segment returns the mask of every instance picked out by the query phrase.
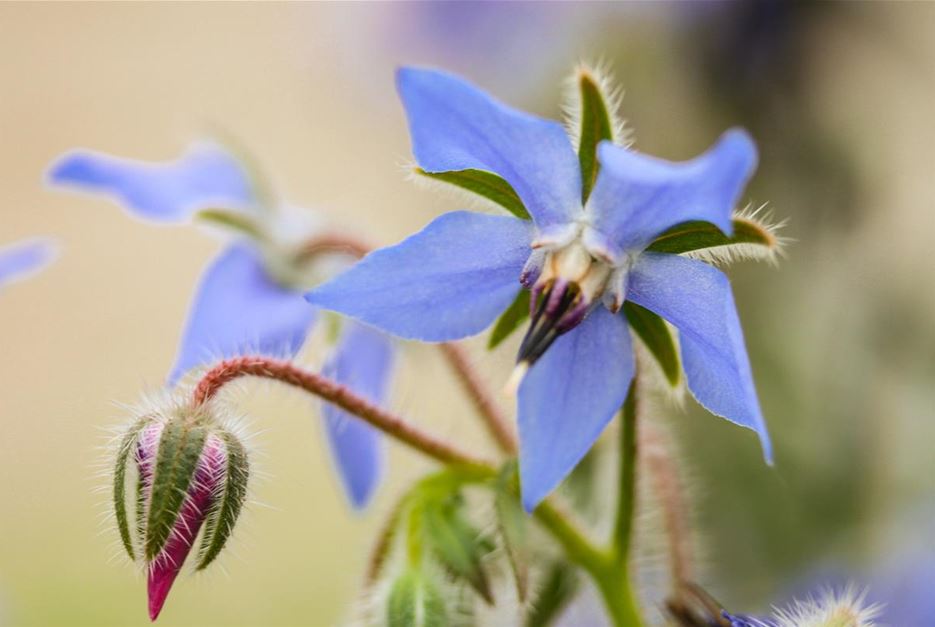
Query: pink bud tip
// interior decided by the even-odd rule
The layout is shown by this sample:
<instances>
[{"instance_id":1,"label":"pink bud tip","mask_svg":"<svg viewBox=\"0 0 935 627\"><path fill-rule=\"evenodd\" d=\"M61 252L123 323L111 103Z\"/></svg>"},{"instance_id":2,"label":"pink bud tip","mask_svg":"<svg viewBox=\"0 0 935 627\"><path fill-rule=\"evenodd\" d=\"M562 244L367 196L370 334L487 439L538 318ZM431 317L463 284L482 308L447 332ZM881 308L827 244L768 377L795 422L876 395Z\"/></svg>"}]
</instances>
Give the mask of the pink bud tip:
<instances>
[{"instance_id":1,"label":"pink bud tip","mask_svg":"<svg viewBox=\"0 0 935 627\"><path fill-rule=\"evenodd\" d=\"M173 528L172 534L161 554L149 565L148 582L148 607L150 620L155 621L160 614L170 590L188 555L211 506L213 494L221 477L226 458L221 442L212 436L206 445L196 474L188 492L187 499L180 512Z\"/></svg>"}]
</instances>

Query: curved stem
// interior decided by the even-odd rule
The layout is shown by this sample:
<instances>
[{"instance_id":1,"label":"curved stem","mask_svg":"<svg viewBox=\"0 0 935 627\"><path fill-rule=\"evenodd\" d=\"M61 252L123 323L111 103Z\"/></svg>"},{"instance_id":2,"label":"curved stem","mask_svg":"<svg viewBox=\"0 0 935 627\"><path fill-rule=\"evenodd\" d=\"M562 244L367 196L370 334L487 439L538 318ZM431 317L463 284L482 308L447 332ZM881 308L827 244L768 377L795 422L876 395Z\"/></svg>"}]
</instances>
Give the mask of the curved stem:
<instances>
[{"instance_id":1,"label":"curved stem","mask_svg":"<svg viewBox=\"0 0 935 627\"><path fill-rule=\"evenodd\" d=\"M353 257L359 258L364 256L374 248L368 243L355 237L339 233L323 233L303 243L295 255L295 261L299 263L305 263L322 254L335 253L343 253Z\"/></svg>"},{"instance_id":2,"label":"curved stem","mask_svg":"<svg viewBox=\"0 0 935 627\"><path fill-rule=\"evenodd\" d=\"M455 372L463 388L471 400L488 430L502 450L511 455L517 452L517 441L506 417L482 381L479 375L472 365L469 356L463 347L450 342L439 344L440 349Z\"/></svg>"},{"instance_id":3,"label":"curved stem","mask_svg":"<svg viewBox=\"0 0 935 627\"><path fill-rule=\"evenodd\" d=\"M400 417L377 406L358 396L346 387L318 374L300 369L290 362L259 356L253 356L224 360L203 375L193 391L193 404L197 406L209 401L225 384L244 376L255 376L276 380L297 387L321 398L360 418L374 427L443 463L460 466L466 469L487 474L494 471L488 463L477 459L442 440L423 432Z\"/></svg>"}]
</instances>

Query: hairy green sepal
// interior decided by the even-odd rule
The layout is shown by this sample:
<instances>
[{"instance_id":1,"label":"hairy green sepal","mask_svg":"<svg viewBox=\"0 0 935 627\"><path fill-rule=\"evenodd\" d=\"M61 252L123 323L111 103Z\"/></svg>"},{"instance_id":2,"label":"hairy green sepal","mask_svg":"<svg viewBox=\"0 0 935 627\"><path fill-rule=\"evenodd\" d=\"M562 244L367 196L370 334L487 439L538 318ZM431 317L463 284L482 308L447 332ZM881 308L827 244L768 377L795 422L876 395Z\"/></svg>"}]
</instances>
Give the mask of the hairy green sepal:
<instances>
[{"instance_id":1,"label":"hairy green sepal","mask_svg":"<svg viewBox=\"0 0 935 627\"><path fill-rule=\"evenodd\" d=\"M531 217L519 196L508 182L496 174L485 170L475 169L470 169L442 172L428 172L420 168L415 168L415 173L429 179L450 184L482 197L498 205L520 219L529 220Z\"/></svg>"},{"instance_id":2,"label":"hairy green sepal","mask_svg":"<svg viewBox=\"0 0 935 627\"><path fill-rule=\"evenodd\" d=\"M160 438L151 490L145 540L145 556L148 561L155 559L164 548L170 536L174 524L184 503L199 462L207 437L207 428L195 420L177 419L167 422Z\"/></svg>"},{"instance_id":3,"label":"hairy green sepal","mask_svg":"<svg viewBox=\"0 0 935 627\"><path fill-rule=\"evenodd\" d=\"M580 119L578 156L582 178L582 204L586 202L596 181L600 166L597 156L597 148L600 142L606 140L613 141L614 128L607 102L599 84L589 72L581 72L578 77L577 86L580 99Z\"/></svg>"},{"instance_id":4,"label":"hairy green sepal","mask_svg":"<svg viewBox=\"0 0 935 627\"><path fill-rule=\"evenodd\" d=\"M444 627L448 625L443 597L435 584L419 570L409 569L399 576L392 586L387 603L387 627Z\"/></svg>"},{"instance_id":5,"label":"hairy green sepal","mask_svg":"<svg viewBox=\"0 0 935 627\"><path fill-rule=\"evenodd\" d=\"M528 537L527 516L521 507L518 495L518 481L515 464L511 464L501 474L496 484L495 505L498 527L515 581L519 600L525 602L528 595L529 569L531 550Z\"/></svg>"},{"instance_id":6,"label":"hairy green sepal","mask_svg":"<svg viewBox=\"0 0 935 627\"><path fill-rule=\"evenodd\" d=\"M115 515L122 543L132 561L136 559L130 532L130 525L127 513L126 502L126 473L131 454L137 446L139 437L144 428L152 422L152 417L146 416L135 422L121 440L118 450L114 475L113 500Z\"/></svg>"},{"instance_id":7,"label":"hairy green sepal","mask_svg":"<svg viewBox=\"0 0 935 627\"><path fill-rule=\"evenodd\" d=\"M488 341L488 349L493 350L508 337L529 317L530 299L530 292L526 289L521 289L512 303L500 316L495 324Z\"/></svg>"},{"instance_id":8,"label":"hairy green sepal","mask_svg":"<svg viewBox=\"0 0 935 627\"><path fill-rule=\"evenodd\" d=\"M679 383L681 374L680 361L674 338L664 320L653 312L627 300L624 304L623 311L630 325L641 339L659 364L669 384L675 386Z\"/></svg>"},{"instance_id":9,"label":"hairy green sepal","mask_svg":"<svg viewBox=\"0 0 935 627\"><path fill-rule=\"evenodd\" d=\"M456 497L443 502L433 501L427 503L422 514L426 540L435 557L455 578L465 581L490 604L494 602L490 584L482 565L483 557L493 550L493 545L463 516L460 499Z\"/></svg>"},{"instance_id":10,"label":"hairy green sepal","mask_svg":"<svg viewBox=\"0 0 935 627\"><path fill-rule=\"evenodd\" d=\"M196 570L203 570L218 556L231 534L242 509L246 497L249 472L249 463L246 449L234 435L225 430L215 433L224 442L226 451L226 469L223 490L215 498L211 508L206 517L204 531L201 542Z\"/></svg>"},{"instance_id":11,"label":"hairy green sepal","mask_svg":"<svg viewBox=\"0 0 935 627\"><path fill-rule=\"evenodd\" d=\"M579 583L578 574L572 566L564 562L555 562L548 569L541 589L526 618L525 627L547 627L556 619L571 600L577 591Z\"/></svg>"},{"instance_id":12,"label":"hairy green sepal","mask_svg":"<svg viewBox=\"0 0 935 627\"><path fill-rule=\"evenodd\" d=\"M651 252L678 254L704 249L741 244L761 245L771 250L776 249L776 237L760 224L743 218L736 218L732 220L733 236L726 235L712 223L701 221L689 221L674 226L657 237L647 249Z\"/></svg>"}]
</instances>

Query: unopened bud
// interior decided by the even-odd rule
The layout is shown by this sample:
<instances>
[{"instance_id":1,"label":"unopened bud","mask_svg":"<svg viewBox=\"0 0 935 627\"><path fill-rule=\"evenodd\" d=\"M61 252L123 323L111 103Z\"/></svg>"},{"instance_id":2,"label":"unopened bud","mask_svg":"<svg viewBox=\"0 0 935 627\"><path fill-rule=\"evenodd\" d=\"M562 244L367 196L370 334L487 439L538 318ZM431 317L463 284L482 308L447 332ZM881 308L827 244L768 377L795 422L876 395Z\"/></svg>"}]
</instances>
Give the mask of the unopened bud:
<instances>
[{"instance_id":1,"label":"unopened bud","mask_svg":"<svg viewBox=\"0 0 935 627\"><path fill-rule=\"evenodd\" d=\"M118 452L114 477L114 508L122 541L130 557L145 564L148 575L149 614L152 621L157 618L174 581L193 546L200 529L204 527L198 551L196 569L203 569L217 557L227 540L240 513L245 498L249 467L246 450L237 437L221 425L206 405L195 409L188 407L174 407L164 412L158 411L140 418L123 437ZM127 502L127 468L136 467L136 486L133 495L135 519L131 528Z\"/></svg>"}]
</instances>

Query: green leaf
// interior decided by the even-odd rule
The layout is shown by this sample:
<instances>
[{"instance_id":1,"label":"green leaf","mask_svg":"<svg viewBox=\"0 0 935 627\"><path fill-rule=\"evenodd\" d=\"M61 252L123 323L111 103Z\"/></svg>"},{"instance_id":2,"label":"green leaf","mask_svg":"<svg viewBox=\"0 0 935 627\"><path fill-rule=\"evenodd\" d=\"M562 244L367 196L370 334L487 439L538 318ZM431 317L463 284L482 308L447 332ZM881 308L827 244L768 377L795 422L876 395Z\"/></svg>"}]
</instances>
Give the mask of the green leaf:
<instances>
[{"instance_id":1,"label":"green leaf","mask_svg":"<svg viewBox=\"0 0 935 627\"><path fill-rule=\"evenodd\" d=\"M558 617L577 591L579 583L578 575L572 566L563 562L556 562L549 568L542 587L526 618L525 627L547 627Z\"/></svg>"},{"instance_id":2,"label":"green leaf","mask_svg":"<svg viewBox=\"0 0 935 627\"><path fill-rule=\"evenodd\" d=\"M653 312L627 300L624 304L623 311L630 325L645 344L659 364L670 385L675 386L679 383L681 374L680 361L674 338L664 320Z\"/></svg>"},{"instance_id":3,"label":"green leaf","mask_svg":"<svg viewBox=\"0 0 935 627\"><path fill-rule=\"evenodd\" d=\"M597 157L597 147L600 142L606 140L613 141L614 126L609 106L599 83L589 71L578 72L577 83L580 100L580 119L578 155L582 178L582 203L586 202L597 178L600 166Z\"/></svg>"},{"instance_id":4,"label":"green leaf","mask_svg":"<svg viewBox=\"0 0 935 627\"><path fill-rule=\"evenodd\" d=\"M130 527L126 505L126 473L131 453L135 450L140 433L153 420L152 416L146 416L135 422L121 440L118 450L114 474L113 497L114 510L122 543L132 561L136 559L130 534Z\"/></svg>"},{"instance_id":5,"label":"green leaf","mask_svg":"<svg viewBox=\"0 0 935 627\"><path fill-rule=\"evenodd\" d=\"M223 228L232 230L240 234L246 235L257 241L263 242L268 240L268 236L262 227L252 217L240 212L219 208L210 208L201 210L195 213L194 218Z\"/></svg>"},{"instance_id":6,"label":"green leaf","mask_svg":"<svg viewBox=\"0 0 935 627\"><path fill-rule=\"evenodd\" d=\"M461 513L455 498L445 503L434 502L426 504L422 521L428 543L436 557L454 577L466 581L491 605L494 601L488 578L482 566L483 556L493 550L489 541L482 538L480 532L473 527Z\"/></svg>"},{"instance_id":7,"label":"green leaf","mask_svg":"<svg viewBox=\"0 0 935 627\"><path fill-rule=\"evenodd\" d=\"M570 504L578 512L588 518L592 518L597 512L599 501L604 499L605 495L601 492L599 483L597 479L600 462L599 456L603 448L600 438L573 469L561 487L567 496Z\"/></svg>"},{"instance_id":8,"label":"green leaf","mask_svg":"<svg viewBox=\"0 0 935 627\"><path fill-rule=\"evenodd\" d=\"M510 184L498 175L488 171L477 169L470 169L442 172L428 172L420 168L415 168L414 172L429 179L453 185L467 191L478 195L500 206L518 218L527 220L531 219L522 201Z\"/></svg>"},{"instance_id":9,"label":"green leaf","mask_svg":"<svg viewBox=\"0 0 935 627\"><path fill-rule=\"evenodd\" d=\"M185 419L176 419L168 422L162 432L158 449L149 506L145 544L145 558L150 561L156 558L165 546L185 499L197 467L207 436L207 429L192 421Z\"/></svg>"},{"instance_id":10,"label":"green leaf","mask_svg":"<svg viewBox=\"0 0 935 627\"><path fill-rule=\"evenodd\" d=\"M679 254L698 250L729 246L745 245L762 246L764 255L774 254L779 249L779 241L769 226L750 218L738 217L732 220L734 232L732 236L727 236L711 223L702 221L691 221L678 224L657 237L646 250L653 252Z\"/></svg>"},{"instance_id":11,"label":"green leaf","mask_svg":"<svg viewBox=\"0 0 935 627\"><path fill-rule=\"evenodd\" d=\"M233 434L225 430L219 433L225 445L227 459L223 492L216 497L211 509L205 519L204 530L199 550L199 556L196 570L203 570L214 560L223 548L230 535L239 516L246 497L249 472L249 463L246 449Z\"/></svg>"},{"instance_id":12,"label":"green leaf","mask_svg":"<svg viewBox=\"0 0 935 627\"><path fill-rule=\"evenodd\" d=\"M530 294L529 290L521 289L512 303L497 320L491 333L488 343L488 349L492 350L501 343L508 337L529 317L530 299Z\"/></svg>"},{"instance_id":13,"label":"green leaf","mask_svg":"<svg viewBox=\"0 0 935 627\"><path fill-rule=\"evenodd\" d=\"M443 597L433 582L417 570L407 570L392 584L387 604L387 627L444 627L448 625Z\"/></svg>"},{"instance_id":14,"label":"green leaf","mask_svg":"<svg viewBox=\"0 0 935 627\"><path fill-rule=\"evenodd\" d=\"M516 465L511 465L500 477L495 495L495 504L498 526L515 580L519 600L525 602L528 594L529 566L531 551L528 540L527 517L520 504L516 488Z\"/></svg>"}]
</instances>

